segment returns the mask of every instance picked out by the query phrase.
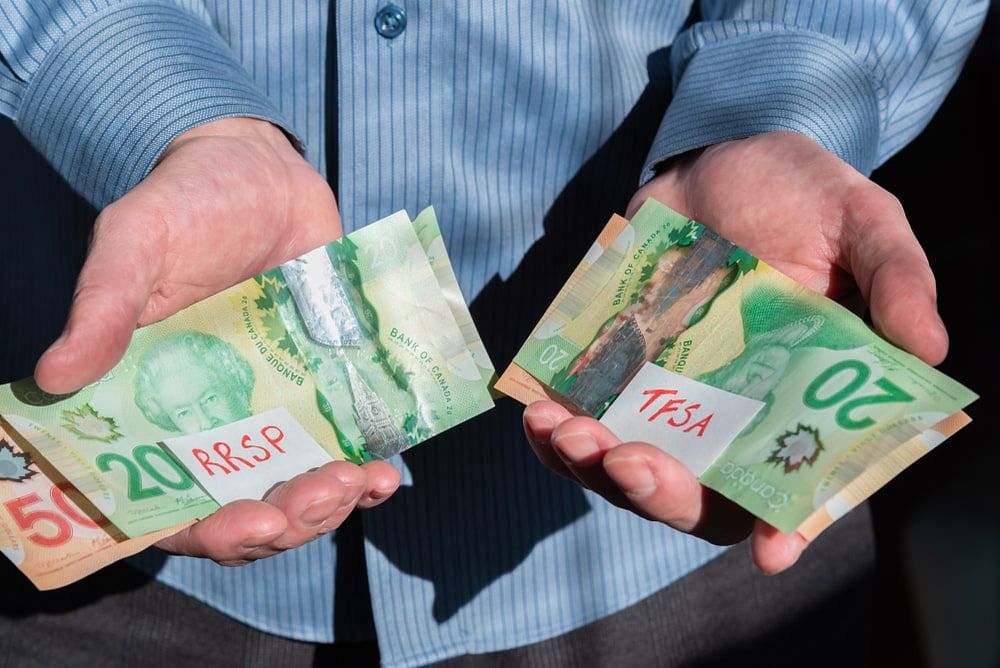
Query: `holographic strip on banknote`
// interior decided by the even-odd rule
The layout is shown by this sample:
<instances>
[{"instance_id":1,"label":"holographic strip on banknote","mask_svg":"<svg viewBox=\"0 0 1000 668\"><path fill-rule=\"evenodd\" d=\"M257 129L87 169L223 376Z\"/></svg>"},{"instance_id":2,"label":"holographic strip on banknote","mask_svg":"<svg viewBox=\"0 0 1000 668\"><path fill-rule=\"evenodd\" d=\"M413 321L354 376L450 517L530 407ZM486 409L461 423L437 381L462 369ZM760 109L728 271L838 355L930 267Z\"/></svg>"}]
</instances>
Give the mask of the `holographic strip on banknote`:
<instances>
[{"instance_id":1,"label":"holographic strip on banknote","mask_svg":"<svg viewBox=\"0 0 1000 668\"><path fill-rule=\"evenodd\" d=\"M488 385L494 373L459 289L432 209L426 209L414 223L401 211L291 262L258 275L155 324L136 331L123 359L102 379L70 395L45 394L30 378L0 387L0 414L10 437L0 449L0 503L30 496L22 505L0 505L0 528L7 537L3 549L29 573L46 571L25 548L24 531L41 541L64 532L53 514L65 504L68 519L99 519L99 528L79 526L101 538L92 545L117 559L154 532L169 532L214 512L220 503L199 484L201 474L259 466L266 450L251 440L241 452L225 441L202 446L185 435L216 434L225 425L246 425L248 419L282 407L285 423L301 429L332 458L360 462L394 455L494 406ZM109 562L78 549L72 563L92 565L62 571L51 582L65 583ZM267 489L271 481L260 478L266 468L287 476L290 447L254 472L254 489ZM165 441L187 444L189 456L183 463L162 445ZM305 469L318 463L314 448ZM229 486L225 498L239 493Z\"/></svg>"}]
</instances>

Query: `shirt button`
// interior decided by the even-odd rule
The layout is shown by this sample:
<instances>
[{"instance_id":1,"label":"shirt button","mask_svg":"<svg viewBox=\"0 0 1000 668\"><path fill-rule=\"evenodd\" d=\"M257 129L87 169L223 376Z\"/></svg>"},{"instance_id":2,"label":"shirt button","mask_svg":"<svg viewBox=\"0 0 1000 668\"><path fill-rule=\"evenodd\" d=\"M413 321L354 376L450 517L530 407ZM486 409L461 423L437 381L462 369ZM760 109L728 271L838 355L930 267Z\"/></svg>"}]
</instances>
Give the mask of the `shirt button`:
<instances>
[{"instance_id":1,"label":"shirt button","mask_svg":"<svg viewBox=\"0 0 1000 668\"><path fill-rule=\"evenodd\" d=\"M395 5L390 4L380 9L375 16L374 23L376 31L382 36L388 39L395 38L403 32L406 26L407 21L405 11L401 8Z\"/></svg>"}]
</instances>

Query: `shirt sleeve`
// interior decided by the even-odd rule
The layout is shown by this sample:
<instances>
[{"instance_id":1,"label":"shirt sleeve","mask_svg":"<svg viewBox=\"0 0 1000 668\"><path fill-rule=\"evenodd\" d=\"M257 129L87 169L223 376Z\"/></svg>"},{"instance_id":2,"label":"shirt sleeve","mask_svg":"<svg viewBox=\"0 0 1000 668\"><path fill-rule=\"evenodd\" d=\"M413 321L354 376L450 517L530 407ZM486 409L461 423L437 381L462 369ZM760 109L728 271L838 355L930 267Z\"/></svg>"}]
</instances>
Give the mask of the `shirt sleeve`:
<instances>
[{"instance_id":1,"label":"shirt sleeve","mask_svg":"<svg viewBox=\"0 0 1000 668\"><path fill-rule=\"evenodd\" d=\"M702 0L702 19L679 36L672 49L674 94L643 169L642 182L648 181L665 160L695 148L770 131L794 131L809 136L866 175L898 151L924 128L952 86L980 30L989 6L988 0L846 0L828 3L811 0Z\"/></svg>"},{"instance_id":2,"label":"shirt sleeve","mask_svg":"<svg viewBox=\"0 0 1000 668\"><path fill-rule=\"evenodd\" d=\"M183 131L208 121L235 116L260 118L277 124L294 137L294 133L273 104L259 91L228 45L213 28L201 0L122 1L118 0L0 0L0 112L14 119L18 128L74 189L100 209L115 200L144 178L168 144Z\"/></svg>"}]
</instances>

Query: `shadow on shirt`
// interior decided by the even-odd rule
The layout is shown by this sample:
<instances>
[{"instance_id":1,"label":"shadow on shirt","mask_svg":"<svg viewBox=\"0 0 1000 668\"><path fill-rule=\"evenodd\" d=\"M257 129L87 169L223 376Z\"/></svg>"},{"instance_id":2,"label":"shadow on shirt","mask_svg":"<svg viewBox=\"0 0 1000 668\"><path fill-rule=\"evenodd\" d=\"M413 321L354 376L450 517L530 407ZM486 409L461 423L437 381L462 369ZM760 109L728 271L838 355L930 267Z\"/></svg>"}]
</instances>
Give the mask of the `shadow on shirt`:
<instances>
[{"instance_id":1,"label":"shadow on shirt","mask_svg":"<svg viewBox=\"0 0 1000 668\"><path fill-rule=\"evenodd\" d=\"M443 623L497 579L514 570L541 541L572 524L592 509L580 486L549 471L537 459L524 437L521 418L522 406L504 397L494 410L436 437L428 447L417 447L402 454L414 484L396 491L392 503L363 515L366 536L399 570L434 583L433 616ZM530 248L516 270L505 281L495 275L471 303L472 314L498 372L502 372L613 212L623 213L638 185L640 172L670 98L669 51L665 48L650 55L647 61L650 82L631 111L597 151L581 167L553 203L544 220L544 235ZM576 547L567 543L568 558Z\"/></svg>"},{"instance_id":2,"label":"shadow on shirt","mask_svg":"<svg viewBox=\"0 0 1000 668\"><path fill-rule=\"evenodd\" d=\"M449 618L491 584L520 565L538 543L569 526L592 510L581 488L542 467L527 444L521 427L521 406L503 398L497 408L434 439L428 447L418 447L402 455L414 483L399 490L389 504L363 514L365 537L399 570L434 584L433 616L441 623ZM650 55L647 62L650 82L624 120L572 178L553 203L544 220L545 231L507 281L495 276L470 305L491 357L502 372L554 296L589 247L612 212L623 213L638 184L639 174L670 97L669 50L663 49ZM7 247L17 249L0 268L4 289L0 293L0 339L6 343L0 358L0 378L9 380L30 375L36 360L62 328L95 214L92 208L79 198L26 142L7 119L0 119L0 187L18 196L5 198L6 218L2 227ZM338 540L337 594L358 591L357 569L364 563L359 540ZM37 610L80 605L81 601L48 604L25 591L21 603ZM122 582L122 590L136 586Z\"/></svg>"}]
</instances>

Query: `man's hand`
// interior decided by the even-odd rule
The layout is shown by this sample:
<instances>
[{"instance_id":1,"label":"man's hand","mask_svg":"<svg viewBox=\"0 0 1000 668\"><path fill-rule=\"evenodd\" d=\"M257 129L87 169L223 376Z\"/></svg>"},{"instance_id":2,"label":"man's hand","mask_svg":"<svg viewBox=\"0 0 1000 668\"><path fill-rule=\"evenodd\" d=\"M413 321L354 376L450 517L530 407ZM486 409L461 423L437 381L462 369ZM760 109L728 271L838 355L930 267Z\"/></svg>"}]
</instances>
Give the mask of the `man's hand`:
<instances>
[{"instance_id":1,"label":"man's hand","mask_svg":"<svg viewBox=\"0 0 1000 668\"><path fill-rule=\"evenodd\" d=\"M947 333L937 312L935 282L929 265L897 199L811 140L795 133L782 132L722 143L692 154L649 182L635 194L626 214L630 217L649 196L701 222L813 290L856 307L868 304L875 327L888 339L934 365L942 361L948 349ZM622 443L595 419L573 416L553 402L537 402L524 411L526 436L541 460L556 472L584 485L617 505L715 543L730 544L750 535L753 559L764 572L775 573L792 565L808 544L798 533L788 537L702 485L679 462L648 443Z\"/></svg>"},{"instance_id":2,"label":"man's hand","mask_svg":"<svg viewBox=\"0 0 1000 668\"><path fill-rule=\"evenodd\" d=\"M208 123L186 132L173 141L150 174L132 190L102 211L97 218L87 259L80 274L66 328L37 364L35 380L45 390L56 394L73 391L98 379L120 360L136 327L156 322L200 300L342 235L337 205L325 179L300 156L280 129L264 121L235 117ZM385 462L372 462L360 467L339 461L298 476L273 490L265 501L239 501L227 505L208 518L159 543L167 551L210 558L223 563L241 563L295 547L337 527L356 506L371 507L388 497L399 486L399 472Z\"/></svg>"},{"instance_id":3,"label":"man's hand","mask_svg":"<svg viewBox=\"0 0 1000 668\"><path fill-rule=\"evenodd\" d=\"M339 527L355 508L372 508L387 499L400 485L400 473L386 462L375 461L359 466L345 462L331 462L311 472L301 474L272 490L264 501L242 500L228 503L209 517L157 543L157 547L171 553L210 558L224 565L240 565L298 547Z\"/></svg>"},{"instance_id":4,"label":"man's hand","mask_svg":"<svg viewBox=\"0 0 1000 668\"><path fill-rule=\"evenodd\" d=\"M95 223L87 259L81 271L65 331L37 363L35 378L40 387L55 394L73 391L102 377L122 356L136 327L153 323L249 277L328 242L342 234L338 207L324 178L301 157L278 127L255 119L233 118L208 123L186 132L173 141L150 174L133 189L101 212Z\"/></svg>"}]
</instances>

